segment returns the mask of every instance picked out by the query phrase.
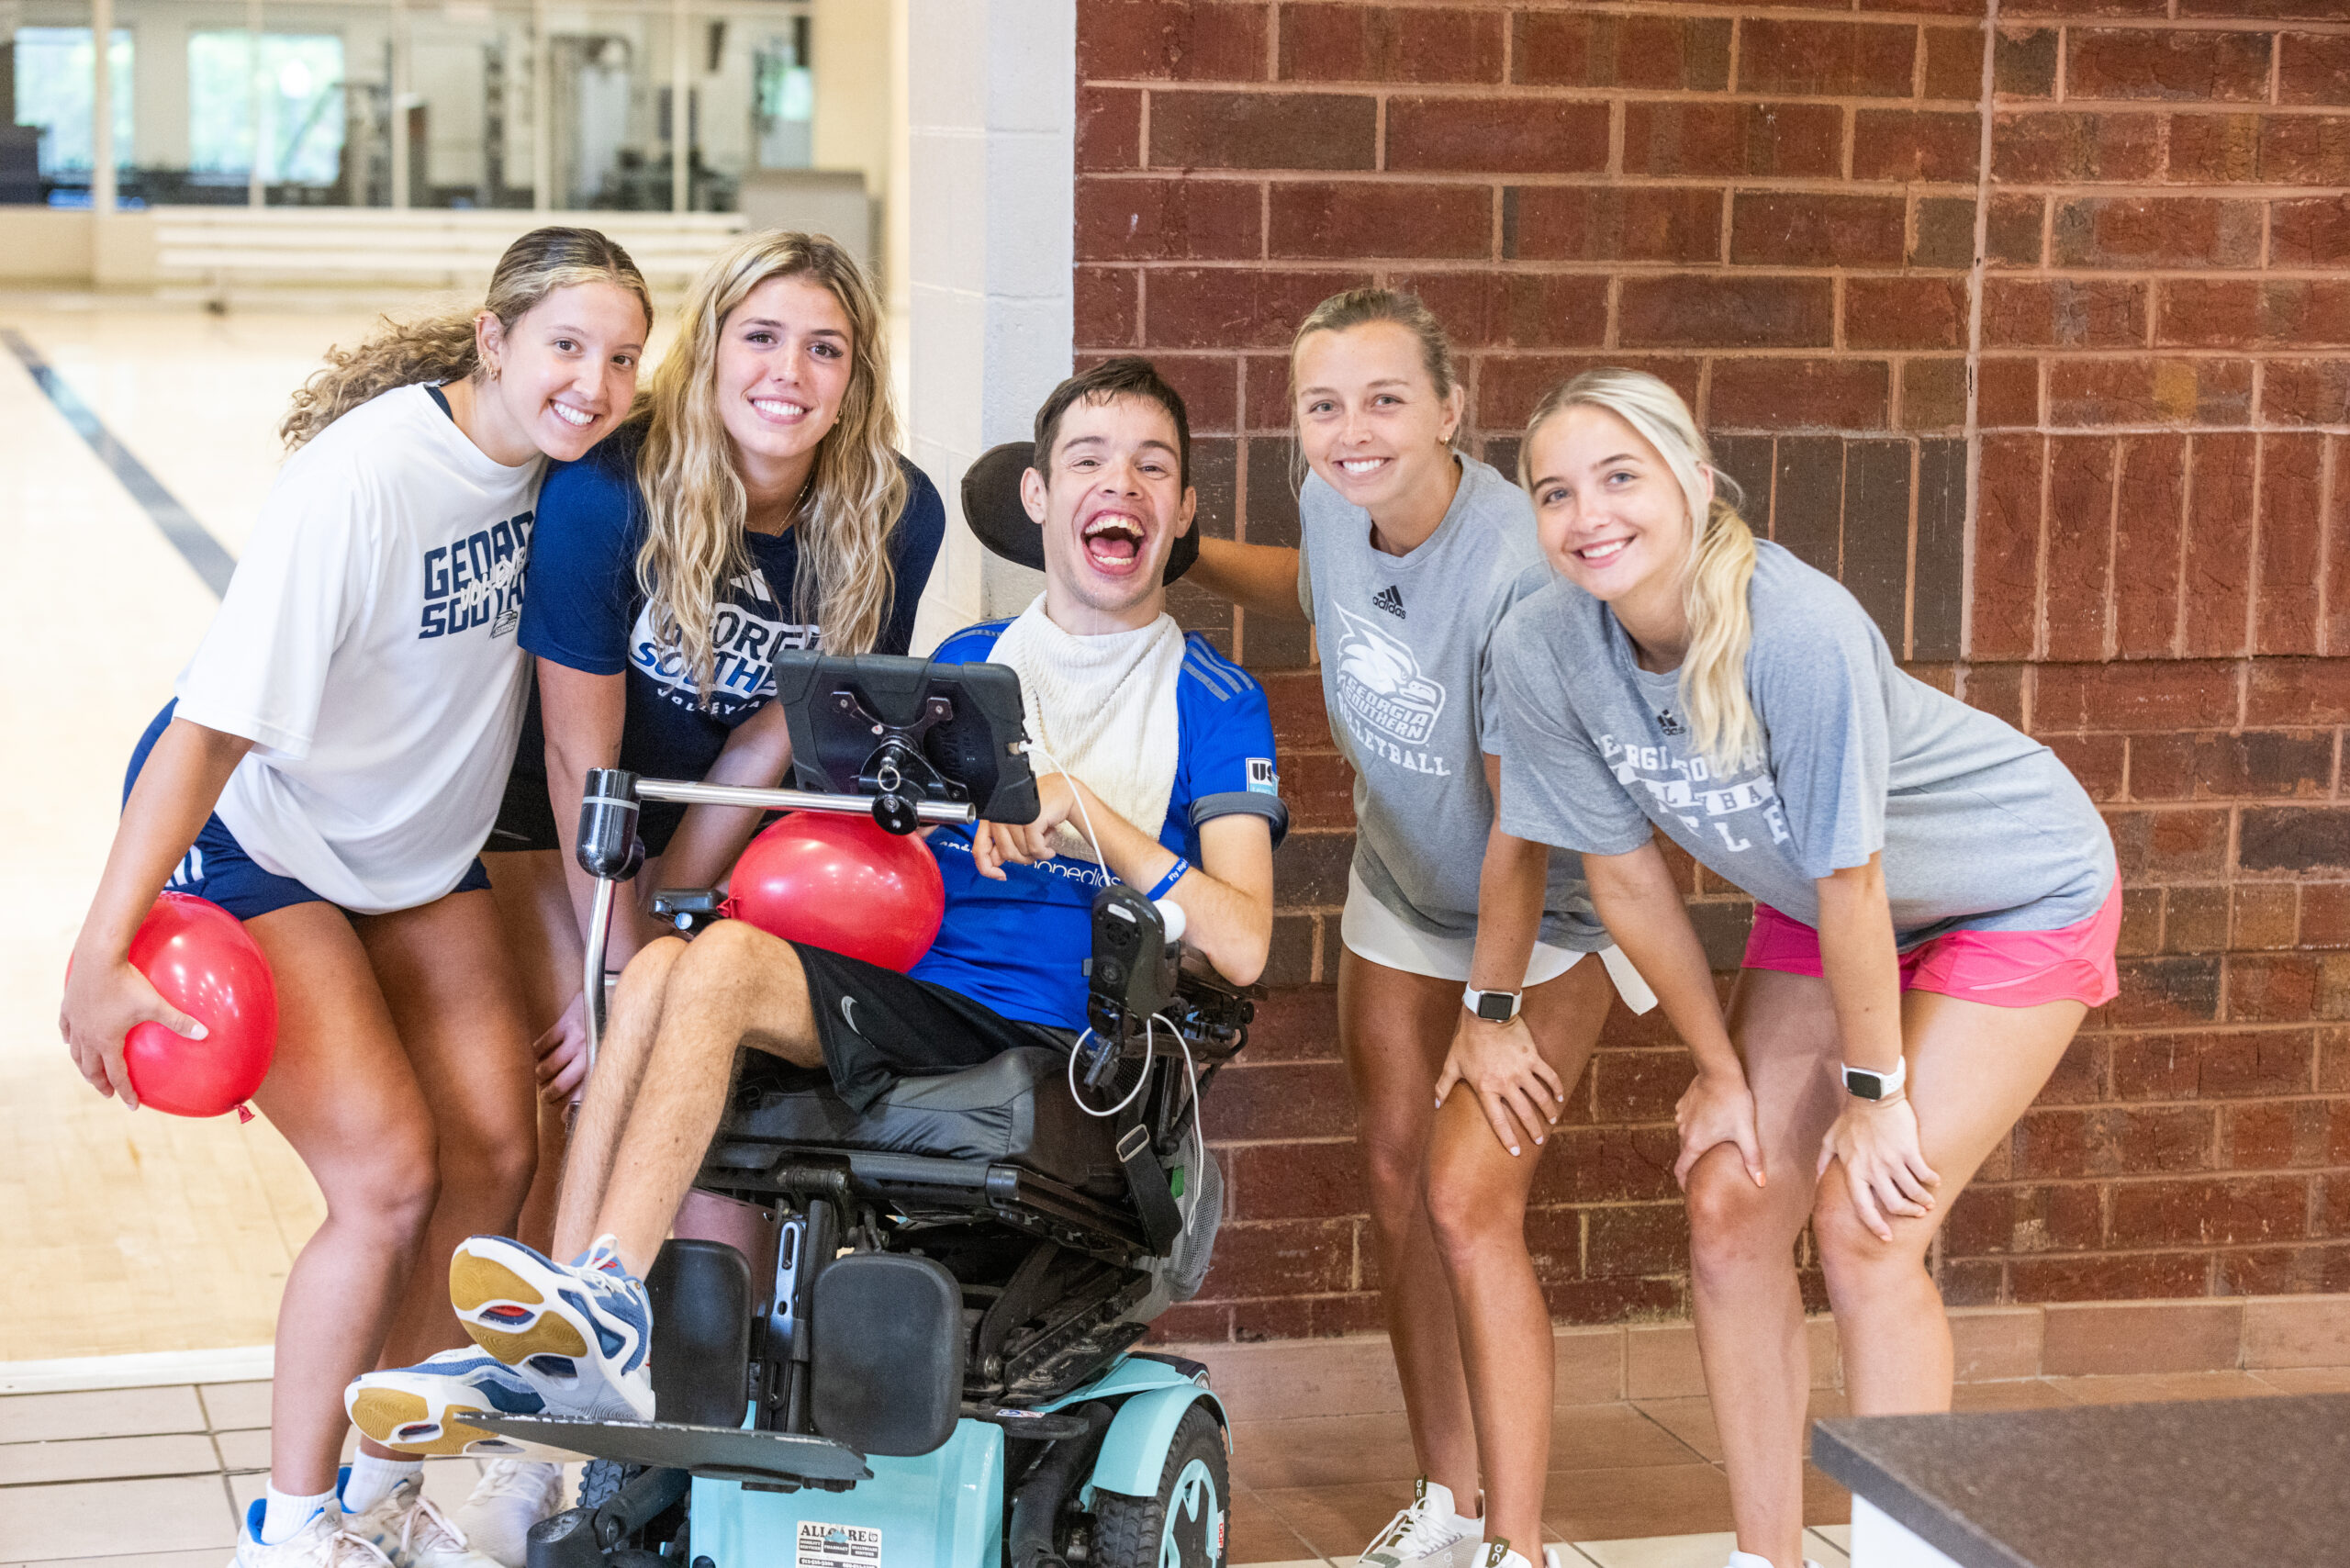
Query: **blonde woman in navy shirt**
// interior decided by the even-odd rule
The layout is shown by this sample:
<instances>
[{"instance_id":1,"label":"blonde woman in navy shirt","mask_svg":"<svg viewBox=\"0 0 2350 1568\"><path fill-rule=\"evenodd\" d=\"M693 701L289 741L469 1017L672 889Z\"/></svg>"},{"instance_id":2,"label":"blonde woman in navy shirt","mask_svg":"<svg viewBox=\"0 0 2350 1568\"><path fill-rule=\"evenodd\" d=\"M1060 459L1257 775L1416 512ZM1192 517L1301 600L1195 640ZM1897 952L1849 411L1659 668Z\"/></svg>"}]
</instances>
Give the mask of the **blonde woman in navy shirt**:
<instances>
[{"instance_id":1,"label":"blonde woman in navy shirt","mask_svg":"<svg viewBox=\"0 0 2350 1568\"><path fill-rule=\"evenodd\" d=\"M536 657L537 680L504 801L486 854L539 1037L541 1161L520 1233L541 1247L552 1246L569 1104L586 1073L580 979L591 884L571 856L585 773L616 766L643 775L770 788L789 766L785 711L772 701L774 657L794 648L903 654L944 526L943 504L930 480L899 454L880 304L856 262L830 239L778 230L746 239L698 278L681 311L677 332L633 418L583 460L555 468L545 482L520 626L521 645ZM755 811L646 802L639 824L651 862L629 887L641 900L659 888L721 884L759 821ZM536 1460L496 1462L500 1484L538 1499L542 1516L559 1506L559 1471ZM621 901L606 959L615 972L657 928L640 902ZM704 1198L688 1206L680 1232L742 1240L740 1206Z\"/></svg>"}]
</instances>

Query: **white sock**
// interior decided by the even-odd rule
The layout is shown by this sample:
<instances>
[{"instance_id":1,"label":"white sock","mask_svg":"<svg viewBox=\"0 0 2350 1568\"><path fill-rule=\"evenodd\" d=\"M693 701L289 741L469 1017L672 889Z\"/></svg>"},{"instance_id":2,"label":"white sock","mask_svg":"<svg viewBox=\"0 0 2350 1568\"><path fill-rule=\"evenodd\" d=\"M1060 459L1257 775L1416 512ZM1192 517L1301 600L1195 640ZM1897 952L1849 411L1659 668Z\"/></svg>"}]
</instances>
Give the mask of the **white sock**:
<instances>
[{"instance_id":1,"label":"white sock","mask_svg":"<svg viewBox=\"0 0 2350 1568\"><path fill-rule=\"evenodd\" d=\"M421 1460L391 1460L363 1453L356 1455L341 1489L344 1511L353 1514L364 1513L388 1497L400 1482L421 1473Z\"/></svg>"},{"instance_id":2,"label":"white sock","mask_svg":"<svg viewBox=\"0 0 2350 1568\"><path fill-rule=\"evenodd\" d=\"M293 1495L283 1493L273 1484L267 1489L265 1508L260 1534L261 1542L265 1545L280 1544L296 1534L335 1498L332 1491L311 1495Z\"/></svg>"}]
</instances>

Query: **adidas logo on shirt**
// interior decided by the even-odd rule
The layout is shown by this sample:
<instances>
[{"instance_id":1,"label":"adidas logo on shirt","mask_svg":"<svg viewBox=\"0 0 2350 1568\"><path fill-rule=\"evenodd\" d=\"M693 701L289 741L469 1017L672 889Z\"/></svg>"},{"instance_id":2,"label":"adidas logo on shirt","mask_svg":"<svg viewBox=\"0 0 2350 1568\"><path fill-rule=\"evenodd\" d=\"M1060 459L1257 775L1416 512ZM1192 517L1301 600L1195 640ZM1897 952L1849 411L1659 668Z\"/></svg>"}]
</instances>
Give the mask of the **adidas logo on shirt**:
<instances>
[{"instance_id":1,"label":"adidas logo on shirt","mask_svg":"<svg viewBox=\"0 0 2350 1568\"><path fill-rule=\"evenodd\" d=\"M1392 614L1400 620L1407 617L1397 586L1391 586L1373 595L1371 601L1374 606Z\"/></svg>"},{"instance_id":2,"label":"adidas logo on shirt","mask_svg":"<svg viewBox=\"0 0 2350 1568\"><path fill-rule=\"evenodd\" d=\"M1670 710L1659 711L1657 716L1660 727L1666 735L1673 736L1682 735L1685 730L1685 725Z\"/></svg>"}]
</instances>

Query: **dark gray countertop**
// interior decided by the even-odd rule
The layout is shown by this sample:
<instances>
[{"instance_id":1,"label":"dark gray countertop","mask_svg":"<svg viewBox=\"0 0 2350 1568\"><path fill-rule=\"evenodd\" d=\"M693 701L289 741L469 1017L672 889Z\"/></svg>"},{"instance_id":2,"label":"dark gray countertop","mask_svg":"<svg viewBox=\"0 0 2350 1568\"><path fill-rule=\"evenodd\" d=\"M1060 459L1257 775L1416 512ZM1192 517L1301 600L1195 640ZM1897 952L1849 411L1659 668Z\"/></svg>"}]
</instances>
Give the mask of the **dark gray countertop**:
<instances>
[{"instance_id":1,"label":"dark gray countertop","mask_svg":"<svg viewBox=\"0 0 2350 1568\"><path fill-rule=\"evenodd\" d=\"M1819 1468L1966 1568L2343 1568L2350 1563L2350 1394L2126 1405L1980 1414L1835 1418L1816 1423L1811 1457Z\"/></svg>"}]
</instances>

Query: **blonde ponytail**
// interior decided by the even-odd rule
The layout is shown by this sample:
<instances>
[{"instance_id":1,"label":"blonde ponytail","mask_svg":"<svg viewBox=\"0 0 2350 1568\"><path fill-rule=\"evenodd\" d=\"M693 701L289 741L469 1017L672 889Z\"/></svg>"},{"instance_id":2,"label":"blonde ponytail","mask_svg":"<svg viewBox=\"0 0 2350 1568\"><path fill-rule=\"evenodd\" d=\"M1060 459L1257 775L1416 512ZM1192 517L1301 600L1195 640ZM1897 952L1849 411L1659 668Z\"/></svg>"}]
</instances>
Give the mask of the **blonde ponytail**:
<instances>
[{"instance_id":1,"label":"blonde ponytail","mask_svg":"<svg viewBox=\"0 0 2350 1568\"><path fill-rule=\"evenodd\" d=\"M1726 773L1762 757L1765 737L1746 689L1745 668L1752 636L1748 591L1757 559L1753 534L1733 503L1718 496L1711 503L1707 525L1694 550L1684 588L1684 605L1693 638L1679 674L1682 698L1696 745L1718 773ZM1718 476L1717 486L1729 482Z\"/></svg>"},{"instance_id":2,"label":"blonde ponytail","mask_svg":"<svg viewBox=\"0 0 2350 1568\"><path fill-rule=\"evenodd\" d=\"M1695 532L1684 582L1684 600L1691 641L1679 670L1680 697L1697 748L1717 774L1728 774L1763 757L1767 739L1746 689L1745 668L1752 633L1748 592L1756 560L1755 538L1737 508L1742 498L1737 483L1712 464L1708 447L1685 403L1670 386L1651 374L1619 367L1584 372L1552 390L1537 405L1520 449L1519 483L1529 485L1528 459L1537 430L1570 407L1584 406L1603 409L1622 420L1654 449L1679 482L1693 519L1703 513L1705 524ZM1705 479L1709 471L1714 478L1710 499Z\"/></svg>"},{"instance_id":3,"label":"blonde ponytail","mask_svg":"<svg viewBox=\"0 0 2350 1568\"><path fill-rule=\"evenodd\" d=\"M650 328L654 309L645 281L623 248L597 230L550 225L524 234L505 251L494 271L482 306L476 310L444 313L405 323L384 317L381 329L353 348L330 348L325 364L297 393L278 432L289 450L302 446L347 411L391 389L415 384L442 385L472 375L479 367L476 324L483 314L495 315L508 330L557 289L597 281L618 285L636 296Z\"/></svg>"}]
</instances>

